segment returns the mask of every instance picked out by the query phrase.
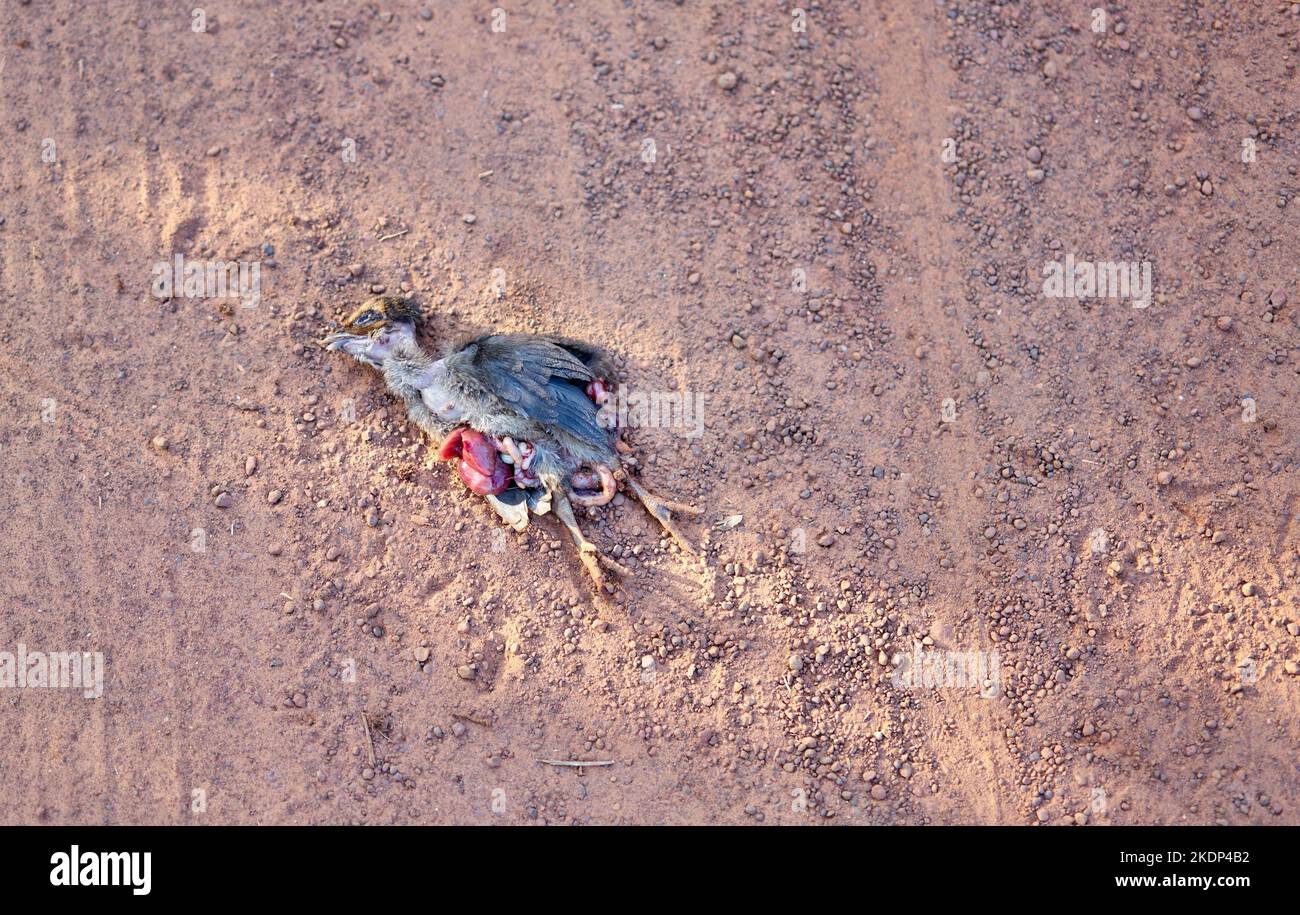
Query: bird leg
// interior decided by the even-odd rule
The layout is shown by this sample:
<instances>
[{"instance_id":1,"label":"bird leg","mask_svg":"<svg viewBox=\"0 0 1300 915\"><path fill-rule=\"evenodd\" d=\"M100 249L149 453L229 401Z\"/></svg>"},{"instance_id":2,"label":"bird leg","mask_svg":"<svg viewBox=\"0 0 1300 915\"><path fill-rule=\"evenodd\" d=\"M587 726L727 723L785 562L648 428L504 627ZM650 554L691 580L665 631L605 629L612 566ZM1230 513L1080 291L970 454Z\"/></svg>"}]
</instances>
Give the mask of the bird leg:
<instances>
[{"instance_id":1,"label":"bird leg","mask_svg":"<svg viewBox=\"0 0 1300 915\"><path fill-rule=\"evenodd\" d=\"M552 491L552 508L556 515L569 532L579 552L579 557L600 592L604 593L606 581L602 566L618 574L630 574L628 569L602 553L587 540L578 526L569 498L558 488Z\"/></svg>"},{"instance_id":2,"label":"bird leg","mask_svg":"<svg viewBox=\"0 0 1300 915\"><path fill-rule=\"evenodd\" d=\"M650 513L684 550L693 556L699 556L698 550L688 537L677 526L673 517L673 513L695 516L702 514L702 510L693 507L659 498L639 484L632 476L628 475L625 482Z\"/></svg>"}]
</instances>

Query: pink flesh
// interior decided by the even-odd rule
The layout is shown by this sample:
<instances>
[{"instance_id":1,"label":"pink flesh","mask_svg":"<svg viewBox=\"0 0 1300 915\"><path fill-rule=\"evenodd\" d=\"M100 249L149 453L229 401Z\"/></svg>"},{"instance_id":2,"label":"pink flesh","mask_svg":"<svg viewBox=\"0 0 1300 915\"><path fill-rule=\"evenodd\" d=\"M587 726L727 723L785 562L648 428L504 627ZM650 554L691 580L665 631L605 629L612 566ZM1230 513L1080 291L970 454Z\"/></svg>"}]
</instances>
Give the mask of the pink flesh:
<instances>
[{"instance_id":1,"label":"pink flesh","mask_svg":"<svg viewBox=\"0 0 1300 915\"><path fill-rule=\"evenodd\" d=\"M459 475L467 487L475 493L481 495L498 494L507 488L511 480L510 470L503 462L497 462L490 473L484 473L473 467L468 460L462 459L458 466Z\"/></svg>"},{"instance_id":2,"label":"pink flesh","mask_svg":"<svg viewBox=\"0 0 1300 915\"><path fill-rule=\"evenodd\" d=\"M478 495L498 494L508 487L511 480L511 469L499 459L495 446L489 438L469 427L459 427L451 432L440 448L438 455L440 459L449 460L459 459L458 472L465 485Z\"/></svg>"},{"instance_id":3,"label":"pink flesh","mask_svg":"<svg viewBox=\"0 0 1300 915\"><path fill-rule=\"evenodd\" d=\"M581 468L573 473L570 478L571 497L574 504L584 506L601 506L609 503L616 496L618 484L612 472L607 465L596 465L588 469Z\"/></svg>"},{"instance_id":4,"label":"pink flesh","mask_svg":"<svg viewBox=\"0 0 1300 915\"><path fill-rule=\"evenodd\" d=\"M459 460L458 469L461 479L469 489L479 495L496 494L507 488L513 479L521 486L537 485L537 478L527 466L512 466L499 459L499 441L467 426L461 426L452 430L439 448L438 455L439 460ZM618 489L607 469L604 474L591 470L580 470L572 476L571 484L575 490L595 490L592 494L578 493L577 498L580 504L605 505ZM586 394L600 406L611 398L605 381L597 378L587 385ZM524 464L530 464L534 449L529 441L517 441L516 446Z\"/></svg>"},{"instance_id":5,"label":"pink flesh","mask_svg":"<svg viewBox=\"0 0 1300 915\"><path fill-rule=\"evenodd\" d=\"M458 427L451 432L441 446L437 456L441 460L451 460L460 456L462 448L462 440L463 434L466 430L466 427Z\"/></svg>"},{"instance_id":6,"label":"pink flesh","mask_svg":"<svg viewBox=\"0 0 1300 915\"><path fill-rule=\"evenodd\" d=\"M462 434L462 445L461 456L463 461L469 463L473 469L482 474L491 475L496 467L500 463L497 450L492 441L481 433L471 429L467 429Z\"/></svg>"}]
</instances>

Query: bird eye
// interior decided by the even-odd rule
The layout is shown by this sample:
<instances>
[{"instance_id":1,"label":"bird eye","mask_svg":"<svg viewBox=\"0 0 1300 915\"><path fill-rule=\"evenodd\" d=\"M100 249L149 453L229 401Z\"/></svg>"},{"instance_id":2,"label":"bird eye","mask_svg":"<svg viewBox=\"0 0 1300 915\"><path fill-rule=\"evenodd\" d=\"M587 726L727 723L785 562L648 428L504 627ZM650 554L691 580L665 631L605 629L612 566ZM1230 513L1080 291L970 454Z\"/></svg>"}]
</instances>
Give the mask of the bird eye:
<instances>
[{"instance_id":1,"label":"bird eye","mask_svg":"<svg viewBox=\"0 0 1300 915\"><path fill-rule=\"evenodd\" d=\"M373 323L381 317L375 310L368 310L356 319L354 323L358 326L365 326Z\"/></svg>"}]
</instances>

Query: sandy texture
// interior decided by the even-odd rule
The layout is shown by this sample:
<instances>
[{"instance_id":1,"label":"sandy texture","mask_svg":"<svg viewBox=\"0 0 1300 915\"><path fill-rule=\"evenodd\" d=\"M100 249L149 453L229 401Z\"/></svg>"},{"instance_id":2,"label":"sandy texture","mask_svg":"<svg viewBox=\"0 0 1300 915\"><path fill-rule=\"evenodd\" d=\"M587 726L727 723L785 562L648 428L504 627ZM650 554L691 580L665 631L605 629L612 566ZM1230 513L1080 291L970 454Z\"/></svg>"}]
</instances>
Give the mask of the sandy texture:
<instances>
[{"instance_id":1,"label":"sandy texture","mask_svg":"<svg viewBox=\"0 0 1300 915\"><path fill-rule=\"evenodd\" d=\"M0 19L0 382L2 650L98 650L108 663L101 700L69 690L0 689L0 823L1297 823L1298 487L1297 6L1266 2L1114 4L1100 33L1083 3L813 3L805 22L772 3L510 3L502 25L487 4L213 3L200 33L185 10L147 2L8 2ZM581 568L549 519L515 536L438 464L371 373L315 345L324 323L377 288L415 295L438 338L485 326L580 335L617 353L630 390L704 396L704 434L655 427L631 433L649 486L709 511L691 530L707 544L704 563L691 562L631 503L584 519L590 537L634 568L616 604L597 608ZM1043 265L1063 258L1151 264L1153 301L1044 297ZM174 257L260 264L260 302L152 294L153 267ZM921 638L924 658L997 660L996 696L899 677ZM612 760L580 772L537 760Z\"/></svg>"}]
</instances>

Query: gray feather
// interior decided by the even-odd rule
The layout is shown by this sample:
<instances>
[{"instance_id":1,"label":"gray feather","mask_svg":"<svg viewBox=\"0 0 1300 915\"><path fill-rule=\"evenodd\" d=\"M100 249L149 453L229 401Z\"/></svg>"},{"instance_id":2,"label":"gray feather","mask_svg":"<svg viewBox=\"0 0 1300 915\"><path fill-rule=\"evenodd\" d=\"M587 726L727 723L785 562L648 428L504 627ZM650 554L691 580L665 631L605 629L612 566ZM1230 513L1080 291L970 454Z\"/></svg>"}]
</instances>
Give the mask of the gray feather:
<instances>
[{"instance_id":1,"label":"gray feather","mask_svg":"<svg viewBox=\"0 0 1300 915\"><path fill-rule=\"evenodd\" d=\"M605 457L612 453L608 432L597 422L597 408L584 389L596 377L581 356L595 358L595 351L585 348L575 353L556 339L529 334L481 336L444 359L449 381L475 402L476 411L491 422L499 435L516 430L519 437L532 441L542 437L535 433L539 429L579 459L597 455Z\"/></svg>"}]
</instances>

